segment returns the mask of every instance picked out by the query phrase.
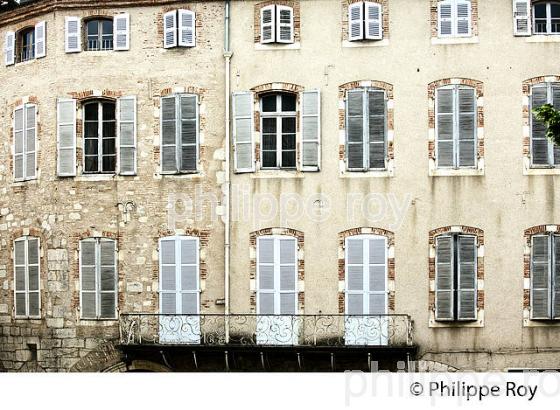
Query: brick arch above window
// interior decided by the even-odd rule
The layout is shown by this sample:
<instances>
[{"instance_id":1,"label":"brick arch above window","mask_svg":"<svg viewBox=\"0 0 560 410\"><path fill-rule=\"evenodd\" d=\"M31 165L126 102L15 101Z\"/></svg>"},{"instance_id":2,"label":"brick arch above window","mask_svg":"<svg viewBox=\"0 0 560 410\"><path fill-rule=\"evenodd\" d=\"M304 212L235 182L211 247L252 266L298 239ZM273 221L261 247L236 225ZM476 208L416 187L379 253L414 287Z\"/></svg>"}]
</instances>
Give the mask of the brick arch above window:
<instances>
[{"instance_id":1,"label":"brick arch above window","mask_svg":"<svg viewBox=\"0 0 560 410\"><path fill-rule=\"evenodd\" d=\"M432 39L438 38L438 3L445 0L430 0L430 23L431 35ZM478 37L478 17L479 11L478 0L469 0L471 4L471 37Z\"/></svg>"},{"instance_id":2,"label":"brick arch above window","mask_svg":"<svg viewBox=\"0 0 560 410\"><path fill-rule=\"evenodd\" d=\"M349 32L348 9L349 5L360 2L365 0L342 0L341 3L342 27L342 42L349 41ZM382 28L383 34L382 38L385 40L389 39L389 0L367 0L367 1L380 4L382 7Z\"/></svg>"},{"instance_id":3,"label":"brick arch above window","mask_svg":"<svg viewBox=\"0 0 560 410\"><path fill-rule=\"evenodd\" d=\"M293 15L294 43L300 43L300 29L301 25L300 8L300 0L267 0L254 5L254 43L261 43L261 8L272 5L278 5L290 7L293 9Z\"/></svg>"}]
</instances>

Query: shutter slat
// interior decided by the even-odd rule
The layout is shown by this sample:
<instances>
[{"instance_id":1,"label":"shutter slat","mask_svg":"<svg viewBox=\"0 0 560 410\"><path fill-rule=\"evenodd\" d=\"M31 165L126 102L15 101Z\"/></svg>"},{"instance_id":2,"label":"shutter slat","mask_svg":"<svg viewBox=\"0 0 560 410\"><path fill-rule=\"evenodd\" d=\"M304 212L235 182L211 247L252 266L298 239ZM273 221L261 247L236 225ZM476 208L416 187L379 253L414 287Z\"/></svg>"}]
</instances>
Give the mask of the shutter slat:
<instances>
[{"instance_id":1,"label":"shutter slat","mask_svg":"<svg viewBox=\"0 0 560 410\"><path fill-rule=\"evenodd\" d=\"M553 308L552 317L555 319L560 318L560 235L553 235L553 266L552 264L553 272Z\"/></svg>"},{"instance_id":2,"label":"shutter slat","mask_svg":"<svg viewBox=\"0 0 560 410\"><path fill-rule=\"evenodd\" d=\"M368 132L369 136L369 169L386 169L386 100L384 91L378 90L380 91L368 91L368 109L369 121L368 119L369 128Z\"/></svg>"},{"instance_id":3,"label":"shutter slat","mask_svg":"<svg viewBox=\"0 0 560 410\"><path fill-rule=\"evenodd\" d=\"M239 92L233 94L233 135L235 172L239 173L254 172L255 168L254 144L253 135L253 94L249 92Z\"/></svg>"},{"instance_id":4,"label":"shutter slat","mask_svg":"<svg viewBox=\"0 0 560 410\"><path fill-rule=\"evenodd\" d=\"M382 39L383 35L382 22L382 5L378 3L369 2L365 2L365 35L366 39L371 39L378 40Z\"/></svg>"},{"instance_id":5,"label":"shutter slat","mask_svg":"<svg viewBox=\"0 0 560 410\"><path fill-rule=\"evenodd\" d=\"M280 43L294 43L293 15L293 10L291 7L280 5L276 5L276 19L277 26L276 41Z\"/></svg>"},{"instance_id":6,"label":"shutter slat","mask_svg":"<svg viewBox=\"0 0 560 410\"><path fill-rule=\"evenodd\" d=\"M179 46L190 47L194 47L196 43L195 38L195 13L189 10L179 10Z\"/></svg>"},{"instance_id":7,"label":"shutter slat","mask_svg":"<svg viewBox=\"0 0 560 410\"><path fill-rule=\"evenodd\" d=\"M65 17L65 52L70 53L81 52L81 19L78 17Z\"/></svg>"},{"instance_id":8,"label":"shutter slat","mask_svg":"<svg viewBox=\"0 0 560 410\"><path fill-rule=\"evenodd\" d=\"M456 6L456 18L457 26L456 30L458 36L470 36L471 32L471 2L463 0L458 0Z\"/></svg>"},{"instance_id":9,"label":"shutter slat","mask_svg":"<svg viewBox=\"0 0 560 410\"><path fill-rule=\"evenodd\" d=\"M20 181L24 179L24 165L25 145L24 106L20 106L14 110L14 125L13 129L14 139L14 181Z\"/></svg>"},{"instance_id":10,"label":"shutter slat","mask_svg":"<svg viewBox=\"0 0 560 410\"><path fill-rule=\"evenodd\" d=\"M177 13L176 10L165 13L163 17L164 31L164 48L176 47L178 43L177 38Z\"/></svg>"},{"instance_id":11,"label":"shutter slat","mask_svg":"<svg viewBox=\"0 0 560 410\"><path fill-rule=\"evenodd\" d=\"M513 0L513 14L514 36L530 36L531 34L530 2L530 0Z\"/></svg>"},{"instance_id":12,"label":"shutter slat","mask_svg":"<svg viewBox=\"0 0 560 410\"><path fill-rule=\"evenodd\" d=\"M35 25L35 58L41 58L46 56L46 21L41 21Z\"/></svg>"},{"instance_id":13,"label":"shutter slat","mask_svg":"<svg viewBox=\"0 0 560 410\"><path fill-rule=\"evenodd\" d=\"M458 266L459 270L458 274L459 278L458 283L458 320L475 320L477 315L476 302L476 260L477 256L476 247L476 240L474 236L466 236L460 235L458 239Z\"/></svg>"},{"instance_id":14,"label":"shutter slat","mask_svg":"<svg viewBox=\"0 0 560 410\"><path fill-rule=\"evenodd\" d=\"M59 99L57 103L57 129L58 167L58 176L76 176L76 100L72 99Z\"/></svg>"},{"instance_id":15,"label":"shutter slat","mask_svg":"<svg viewBox=\"0 0 560 410\"><path fill-rule=\"evenodd\" d=\"M458 167L474 167L476 163L476 104L475 90L471 88L459 88L458 93L458 113L459 143L458 148L459 150Z\"/></svg>"},{"instance_id":16,"label":"shutter slat","mask_svg":"<svg viewBox=\"0 0 560 410\"><path fill-rule=\"evenodd\" d=\"M30 104L25 104L25 135L24 139L25 153L25 172L24 179L32 179L36 177L36 141L37 127L36 125L37 109L36 105Z\"/></svg>"},{"instance_id":17,"label":"shutter slat","mask_svg":"<svg viewBox=\"0 0 560 410\"><path fill-rule=\"evenodd\" d=\"M362 40L364 37L364 28L363 9L364 7L362 2L359 2L348 5L349 42L350 41Z\"/></svg>"},{"instance_id":18,"label":"shutter slat","mask_svg":"<svg viewBox=\"0 0 560 410\"><path fill-rule=\"evenodd\" d=\"M551 319L549 298L550 294L550 248L549 250L550 238L548 235L534 235L532 239L531 266L531 317L534 319Z\"/></svg>"},{"instance_id":19,"label":"shutter slat","mask_svg":"<svg viewBox=\"0 0 560 410\"><path fill-rule=\"evenodd\" d=\"M117 127L119 135L119 173L122 175L136 175L136 142L137 136L136 131L137 127L136 110L136 96L127 96L118 99L118 123Z\"/></svg>"},{"instance_id":20,"label":"shutter slat","mask_svg":"<svg viewBox=\"0 0 560 410\"><path fill-rule=\"evenodd\" d=\"M438 3L438 32L441 37L453 35L453 7L451 1L442 1Z\"/></svg>"},{"instance_id":21,"label":"shutter slat","mask_svg":"<svg viewBox=\"0 0 560 410\"><path fill-rule=\"evenodd\" d=\"M80 266L81 288L81 314L82 318L97 318L97 300L96 296L97 292L96 269L97 264L96 249L96 239L85 239L80 242Z\"/></svg>"},{"instance_id":22,"label":"shutter slat","mask_svg":"<svg viewBox=\"0 0 560 410\"><path fill-rule=\"evenodd\" d=\"M261 28L260 26L261 34L261 43L265 44L270 43L275 42L276 26L275 5L270 5L265 7L261 8Z\"/></svg>"},{"instance_id":23,"label":"shutter slat","mask_svg":"<svg viewBox=\"0 0 560 410\"><path fill-rule=\"evenodd\" d=\"M11 31L7 31L9 32L6 32L5 41L5 46L4 50L5 56L5 65L8 66L13 65L15 62L15 32Z\"/></svg>"},{"instance_id":24,"label":"shutter slat","mask_svg":"<svg viewBox=\"0 0 560 410\"><path fill-rule=\"evenodd\" d=\"M435 314L436 320L454 320L454 311L453 313L454 299L453 294L454 290L453 279L453 236L441 236L436 238L436 277L435 281L436 297L436 305Z\"/></svg>"},{"instance_id":25,"label":"shutter slat","mask_svg":"<svg viewBox=\"0 0 560 410\"><path fill-rule=\"evenodd\" d=\"M130 17L128 13L122 13L114 16L114 50L119 51L124 51L129 50L130 46Z\"/></svg>"},{"instance_id":26,"label":"shutter slat","mask_svg":"<svg viewBox=\"0 0 560 410\"><path fill-rule=\"evenodd\" d=\"M450 88L436 90L436 103L437 105L436 118L437 168L453 167L454 163L454 101L454 90Z\"/></svg>"},{"instance_id":27,"label":"shutter slat","mask_svg":"<svg viewBox=\"0 0 560 410\"><path fill-rule=\"evenodd\" d=\"M312 90L302 92L302 152L302 170L307 171L318 171L320 167L320 90Z\"/></svg>"},{"instance_id":28,"label":"shutter slat","mask_svg":"<svg viewBox=\"0 0 560 410\"><path fill-rule=\"evenodd\" d=\"M177 156L177 100L176 96L161 97L161 144L162 146L161 161L162 172L171 173L178 171Z\"/></svg>"},{"instance_id":29,"label":"shutter slat","mask_svg":"<svg viewBox=\"0 0 560 410\"><path fill-rule=\"evenodd\" d=\"M363 90L350 90L347 94L347 108L346 106L347 121L346 125L347 131L347 145L346 149L347 163L348 170L365 170L364 155L365 151L364 124L364 94Z\"/></svg>"},{"instance_id":30,"label":"shutter slat","mask_svg":"<svg viewBox=\"0 0 560 410\"><path fill-rule=\"evenodd\" d=\"M181 126L180 138L181 142L181 156L180 171L196 172L198 159L198 137L197 122L198 112L197 95L181 95L180 100Z\"/></svg>"},{"instance_id":31,"label":"shutter slat","mask_svg":"<svg viewBox=\"0 0 560 410\"><path fill-rule=\"evenodd\" d=\"M546 84L532 86L531 105L531 157L533 165L549 165L549 143L546 137L546 125L542 122L538 120L533 112L533 110L540 107L548 102L548 88Z\"/></svg>"}]
</instances>

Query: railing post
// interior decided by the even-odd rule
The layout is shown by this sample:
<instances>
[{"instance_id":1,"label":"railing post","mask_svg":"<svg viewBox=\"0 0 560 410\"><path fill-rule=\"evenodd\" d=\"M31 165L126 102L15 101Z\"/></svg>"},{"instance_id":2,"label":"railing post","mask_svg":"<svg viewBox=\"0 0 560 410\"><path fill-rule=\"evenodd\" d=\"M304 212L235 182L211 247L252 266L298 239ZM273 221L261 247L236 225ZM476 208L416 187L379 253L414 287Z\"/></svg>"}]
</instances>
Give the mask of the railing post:
<instances>
[{"instance_id":1,"label":"railing post","mask_svg":"<svg viewBox=\"0 0 560 410\"><path fill-rule=\"evenodd\" d=\"M230 334L230 324L229 320L230 318L230 314L226 314L225 317L225 343L228 344L229 344Z\"/></svg>"},{"instance_id":2,"label":"railing post","mask_svg":"<svg viewBox=\"0 0 560 410\"><path fill-rule=\"evenodd\" d=\"M313 318L313 345L316 346L317 344L317 315L314 315Z\"/></svg>"}]
</instances>

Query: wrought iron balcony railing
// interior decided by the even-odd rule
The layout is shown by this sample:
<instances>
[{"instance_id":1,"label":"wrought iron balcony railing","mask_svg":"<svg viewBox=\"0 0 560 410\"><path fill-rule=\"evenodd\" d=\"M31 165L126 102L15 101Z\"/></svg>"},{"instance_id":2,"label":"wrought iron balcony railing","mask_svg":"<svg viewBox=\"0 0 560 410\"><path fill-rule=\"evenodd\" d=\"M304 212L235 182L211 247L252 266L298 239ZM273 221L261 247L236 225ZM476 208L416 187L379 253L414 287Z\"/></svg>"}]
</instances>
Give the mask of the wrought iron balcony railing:
<instances>
[{"instance_id":1,"label":"wrought iron balcony railing","mask_svg":"<svg viewBox=\"0 0 560 410\"><path fill-rule=\"evenodd\" d=\"M183 344L216 346L223 345L311 346L377 346L404 347L412 345L412 323L409 315L296 315L214 314L186 315L139 314L121 314L119 319L121 344L128 345L150 344L169 345L179 345Z\"/></svg>"}]
</instances>

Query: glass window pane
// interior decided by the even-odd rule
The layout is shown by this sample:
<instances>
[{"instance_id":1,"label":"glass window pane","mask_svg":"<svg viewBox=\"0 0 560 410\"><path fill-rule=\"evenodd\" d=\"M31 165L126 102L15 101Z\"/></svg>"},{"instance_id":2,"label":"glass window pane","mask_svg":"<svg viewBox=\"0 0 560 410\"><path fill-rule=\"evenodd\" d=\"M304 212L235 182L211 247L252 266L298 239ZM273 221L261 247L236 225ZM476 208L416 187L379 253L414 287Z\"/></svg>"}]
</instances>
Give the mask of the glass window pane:
<instances>
[{"instance_id":1,"label":"glass window pane","mask_svg":"<svg viewBox=\"0 0 560 410\"><path fill-rule=\"evenodd\" d=\"M276 112L276 104L277 96L274 94L270 94L272 95L267 95L263 97L262 98L262 111L265 112Z\"/></svg>"},{"instance_id":2,"label":"glass window pane","mask_svg":"<svg viewBox=\"0 0 560 410\"><path fill-rule=\"evenodd\" d=\"M97 20L92 20L87 23L87 34L88 36L97 35L99 27L98 22Z\"/></svg>"},{"instance_id":3,"label":"glass window pane","mask_svg":"<svg viewBox=\"0 0 560 410\"><path fill-rule=\"evenodd\" d=\"M115 104L113 103L103 103L103 119L104 121L111 120L115 120Z\"/></svg>"},{"instance_id":4,"label":"glass window pane","mask_svg":"<svg viewBox=\"0 0 560 410\"><path fill-rule=\"evenodd\" d=\"M537 4L534 6L535 18L546 18L546 4L544 3L542 4Z\"/></svg>"},{"instance_id":5,"label":"glass window pane","mask_svg":"<svg viewBox=\"0 0 560 410\"><path fill-rule=\"evenodd\" d=\"M282 111L285 112L292 112L296 111L296 96L292 94L283 94L282 97Z\"/></svg>"},{"instance_id":6,"label":"glass window pane","mask_svg":"<svg viewBox=\"0 0 560 410\"><path fill-rule=\"evenodd\" d=\"M282 130L283 134L294 133L296 132L296 119L297 118L293 117L282 118Z\"/></svg>"}]
</instances>

